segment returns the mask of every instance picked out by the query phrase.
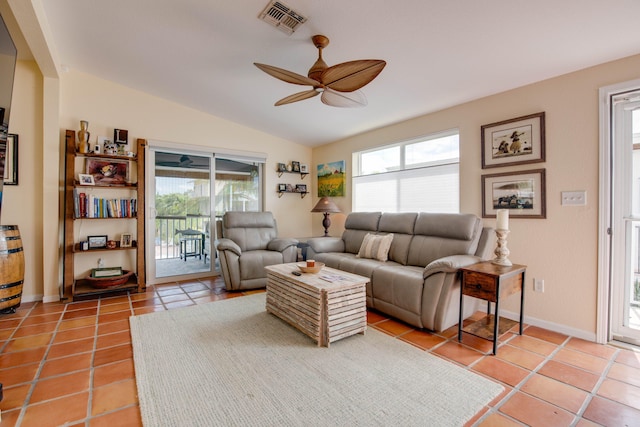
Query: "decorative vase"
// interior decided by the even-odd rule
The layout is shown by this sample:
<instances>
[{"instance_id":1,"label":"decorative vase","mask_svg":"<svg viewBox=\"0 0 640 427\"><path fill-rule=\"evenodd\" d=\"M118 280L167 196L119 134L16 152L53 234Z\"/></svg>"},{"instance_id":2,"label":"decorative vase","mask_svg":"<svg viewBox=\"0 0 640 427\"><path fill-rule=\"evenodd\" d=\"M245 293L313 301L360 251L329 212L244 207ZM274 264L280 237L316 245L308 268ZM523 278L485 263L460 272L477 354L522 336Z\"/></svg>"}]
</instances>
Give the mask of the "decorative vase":
<instances>
[{"instance_id":1,"label":"decorative vase","mask_svg":"<svg viewBox=\"0 0 640 427\"><path fill-rule=\"evenodd\" d=\"M82 120L80 122L80 129L77 134L78 138L78 152L83 153L89 153L89 143L90 133L88 130L88 121Z\"/></svg>"}]
</instances>

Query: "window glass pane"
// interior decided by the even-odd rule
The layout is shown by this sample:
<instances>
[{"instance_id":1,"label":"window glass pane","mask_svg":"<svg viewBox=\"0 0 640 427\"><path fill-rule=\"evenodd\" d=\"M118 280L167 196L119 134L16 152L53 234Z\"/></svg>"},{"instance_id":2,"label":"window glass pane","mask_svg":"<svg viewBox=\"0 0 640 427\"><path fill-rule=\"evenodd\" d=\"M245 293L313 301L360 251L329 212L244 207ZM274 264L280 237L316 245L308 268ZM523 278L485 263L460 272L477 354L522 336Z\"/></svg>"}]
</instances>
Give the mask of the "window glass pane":
<instances>
[{"instance_id":1,"label":"window glass pane","mask_svg":"<svg viewBox=\"0 0 640 427\"><path fill-rule=\"evenodd\" d=\"M455 213L459 212L459 183L458 164L453 164L427 168L416 169L402 172L399 177L400 194L398 211L405 212L424 212Z\"/></svg>"},{"instance_id":2,"label":"window glass pane","mask_svg":"<svg viewBox=\"0 0 640 427\"><path fill-rule=\"evenodd\" d=\"M409 144L405 148L405 162L408 167L449 160L454 160L459 158L459 148L458 135L452 135Z\"/></svg>"},{"instance_id":3,"label":"window glass pane","mask_svg":"<svg viewBox=\"0 0 640 427\"><path fill-rule=\"evenodd\" d=\"M400 166L400 145L379 150L366 152L361 153L360 175L366 175L378 173L382 173L394 170L398 170Z\"/></svg>"},{"instance_id":4,"label":"window glass pane","mask_svg":"<svg viewBox=\"0 0 640 427\"><path fill-rule=\"evenodd\" d=\"M356 177L353 180L354 189L358 188L354 193L353 211L372 212L378 211L391 212L396 212L397 202L397 180L393 177L386 174L384 175L379 175ZM384 197L380 197L383 193Z\"/></svg>"},{"instance_id":5,"label":"window glass pane","mask_svg":"<svg viewBox=\"0 0 640 427\"><path fill-rule=\"evenodd\" d=\"M396 143L385 148L364 152L354 153L354 164L361 163L353 179L353 211L412 212L432 212L455 213L459 212L459 137L456 133L452 135L443 134L399 144Z\"/></svg>"},{"instance_id":6,"label":"window glass pane","mask_svg":"<svg viewBox=\"0 0 640 427\"><path fill-rule=\"evenodd\" d=\"M216 203L215 208L216 216L221 216L228 211L261 211L259 194L260 196L259 164L249 163L226 159L216 158L215 163L216 167L215 184L215 199Z\"/></svg>"}]
</instances>

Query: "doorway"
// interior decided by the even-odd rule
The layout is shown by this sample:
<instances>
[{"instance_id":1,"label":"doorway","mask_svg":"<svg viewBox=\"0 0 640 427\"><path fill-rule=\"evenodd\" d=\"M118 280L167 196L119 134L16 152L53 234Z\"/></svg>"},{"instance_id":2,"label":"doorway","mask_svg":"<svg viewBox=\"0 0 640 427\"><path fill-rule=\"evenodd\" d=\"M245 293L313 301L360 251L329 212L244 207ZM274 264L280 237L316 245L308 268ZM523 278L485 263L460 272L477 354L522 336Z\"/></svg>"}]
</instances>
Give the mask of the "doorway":
<instances>
[{"instance_id":1,"label":"doorway","mask_svg":"<svg viewBox=\"0 0 640 427\"><path fill-rule=\"evenodd\" d=\"M213 158L212 154L185 151L175 152L164 149L152 149L151 153L154 176L148 181L149 193L150 216L147 221L148 233L148 242L153 242L153 256L147 258L151 265L149 277L155 283L191 278L211 276L215 269L211 256L211 240L210 225L212 221L212 205L211 182Z\"/></svg>"},{"instance_id":2,"label":"doorway","mask_svg":"<svg viewBox=\"0 0 640 427\"><path fill-rule=\"evenodd\" d=\"M612 263L611 286L612 310L612 339L639 345L640 341L640 181L640 91L613 96L612 101L613 196L612 205Z\"/></svg>"},{"instance_id":3,"label":"doorway","mask_svg":"<svg viewBox=\"0 0 640 427\"><path fill-rule=\"evenodd\" d=\"M599 301L598 342L615 340L640 346L640 84L635 82L633 86L605 88L606 93L602 100L606 110L606 118L601 111L603 133L601 140L601 177L600 266L605 275L601 275L599 286Z\"/></svg>"},{"instance_id":4,"label":"doorway","mask_svg":"<svg viewBox=\"0 0 640 427\"><path fill-rule=\"evenodd\" d=\"M263 166L267 156L230 153L209 153L201 151L196 147L182 146L177 151L174 144L170 146L160 143L151 143L148 148L145 172L146 196L146 246L147 283L152 284L207 277L219 274L219 265L215 248L222 217L226 211L261 211L263 207Z\"/></svg>"}]
</instances>

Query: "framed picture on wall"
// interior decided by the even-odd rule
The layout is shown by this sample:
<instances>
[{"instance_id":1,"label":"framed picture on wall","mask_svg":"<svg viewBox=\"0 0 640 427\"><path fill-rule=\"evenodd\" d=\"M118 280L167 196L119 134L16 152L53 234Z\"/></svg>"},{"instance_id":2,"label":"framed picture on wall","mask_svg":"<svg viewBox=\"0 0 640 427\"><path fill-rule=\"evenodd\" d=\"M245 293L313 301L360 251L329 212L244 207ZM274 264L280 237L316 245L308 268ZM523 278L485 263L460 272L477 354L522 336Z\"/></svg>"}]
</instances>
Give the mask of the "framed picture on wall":
<instances>
[{"instance_id":1,"label":"framed picture on wall","mask_svg":"<svg viewBox=\"0 0 640 427\"><path fill-rule=\"evenodd\" d=\"M483 175L481 179L482 183L482 210L484 218L495 218L497 209L508 209L511 218L546 218L546 196L545 169L538 169L503 173Z\"/></svg>"},{"instance_id":2,"label":"framed picture on wall","mask_svg":"<svg viewBox=\"0 0 640 427\"><path fill-rule=\"evenodd\" d=\"M482 169L489 168L543 162L545 161L545 112L525 116L481 126Z\"/></svg>"},{"instance_id":3,"label":"framed picture on wall","mask_svg":"<svg viewBox=\"0 0 640 427\"><path fill-rule=\"evenodd\" d=\"M346 179L345 166L345 160L340 161L318 164L317 169L318 197L336 197L345 196Z\"/></svg>"},{"instance_id":4,"label":"framed picture on wall","mask_svg":"<svg viewBox=\"0 0 640 427\"><path fill-rule=\"evenodd\" d=\"M5 159L4 172L3 181L4 185L18 185L18 134L8 134L7 137Z\"/></svg>"}]
</instances>

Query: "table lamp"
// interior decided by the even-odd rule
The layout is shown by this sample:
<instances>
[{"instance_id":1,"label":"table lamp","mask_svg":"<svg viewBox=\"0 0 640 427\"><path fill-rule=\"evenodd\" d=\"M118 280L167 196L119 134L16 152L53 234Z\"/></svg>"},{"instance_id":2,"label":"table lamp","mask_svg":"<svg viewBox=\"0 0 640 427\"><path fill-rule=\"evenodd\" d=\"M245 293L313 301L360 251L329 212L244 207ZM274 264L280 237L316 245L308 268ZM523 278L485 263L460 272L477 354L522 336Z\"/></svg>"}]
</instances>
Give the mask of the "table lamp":
<instances>
[{"instance_id":1,"label":"table lamp","mask_svg":"<svg viewBox=\"0 0 640 427\"><path fill-rule=\"evenodd\" d=\"M329 236L328 232L331 222L329 217L330 213L334 213L341 212L337 205L327 197L322 197L311 211L312 212L321 212L324 214L324 218L322 224L324 228L324 236L327 237Z\"/></svg>"}]
</instances>

